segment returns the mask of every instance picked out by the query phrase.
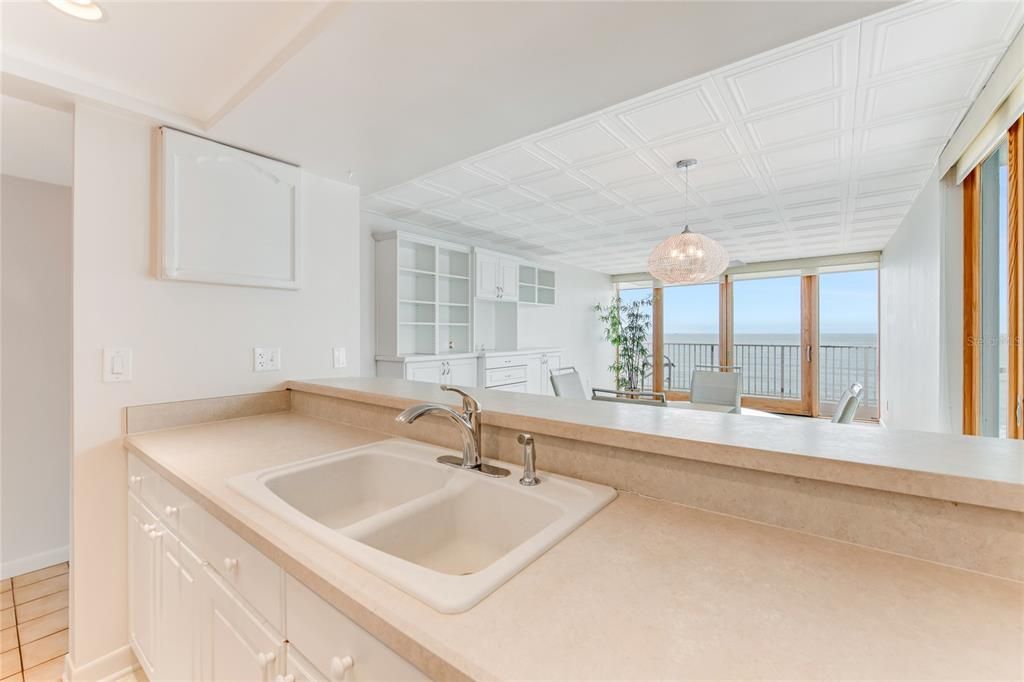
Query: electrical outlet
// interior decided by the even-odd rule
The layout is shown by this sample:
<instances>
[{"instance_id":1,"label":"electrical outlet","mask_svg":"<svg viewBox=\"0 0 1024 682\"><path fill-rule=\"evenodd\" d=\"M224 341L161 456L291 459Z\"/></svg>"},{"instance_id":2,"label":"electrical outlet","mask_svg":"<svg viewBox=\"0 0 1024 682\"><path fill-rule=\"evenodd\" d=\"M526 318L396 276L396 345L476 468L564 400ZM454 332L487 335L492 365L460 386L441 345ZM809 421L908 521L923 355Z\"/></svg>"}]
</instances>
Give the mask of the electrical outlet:
<instances>
[{"instance_id":1,"label":"electrical outlet","mask_svg":"<svg viewBox=\"0 0 1024 682\"><path fill-rule=\"evenodd\" d=\"M281 369L281 354L279 348L253 348L253 371L258 372L275 371Z\"/></svg>"},{"instance_id":2,"label":"electrical outlet","mask_svg":"<svg viewBox=\"0 0 1024 682\"><path fill-rule=\"evenodd\" d=\"M344 368L347 366L346 349L345 347L333 347L333 368Z\"/></svg>"}]
</instances>

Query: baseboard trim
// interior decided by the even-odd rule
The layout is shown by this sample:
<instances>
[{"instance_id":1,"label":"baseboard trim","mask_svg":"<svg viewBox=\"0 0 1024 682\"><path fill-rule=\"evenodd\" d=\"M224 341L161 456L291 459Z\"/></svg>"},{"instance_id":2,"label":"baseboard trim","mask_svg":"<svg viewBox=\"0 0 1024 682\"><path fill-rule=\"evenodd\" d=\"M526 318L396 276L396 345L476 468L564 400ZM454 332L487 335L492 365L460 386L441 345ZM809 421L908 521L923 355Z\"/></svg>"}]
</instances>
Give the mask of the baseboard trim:
<instances>
[{"instance_id":1,"label":"baseboard trim","mask_svg":"<svg viewBox=\"0 0 1024 682\"><path fill-rule=\"evenodd\" d=\"M56 548L28 556L6 561L0 564L0 579L22 575L26 573L58 564L69 560L69 548L67 544Z\"/></svg>"},{"instance_id":2,"label":"baseboard trim","mask_svg":"<svg viewBox=\"0 0 1024 682\"><path fill-rule=\"evenodd\" d=\"M65 656L65 665L63 677L63 682L113 682L128 675L138 668L138 663L130 645L125 645L87 663L77 667L73 665L70 656Z\"/></svg>"}]
</instances>

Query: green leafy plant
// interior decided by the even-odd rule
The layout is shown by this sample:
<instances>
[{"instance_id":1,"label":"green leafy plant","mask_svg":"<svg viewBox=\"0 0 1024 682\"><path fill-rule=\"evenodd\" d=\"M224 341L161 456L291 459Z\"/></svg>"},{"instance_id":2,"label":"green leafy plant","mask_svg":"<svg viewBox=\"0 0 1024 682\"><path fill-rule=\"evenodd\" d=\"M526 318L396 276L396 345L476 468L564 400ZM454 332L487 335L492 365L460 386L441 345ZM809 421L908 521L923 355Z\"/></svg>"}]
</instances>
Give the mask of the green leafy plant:
<instances>
[{"instance_id":1,"label":"green leafy plant","mask_svg":"<svg viewBox=\"0 0 1024 682\"><path fill-rule=\"evenodd\" d=\"M604 337L616 348L615 361L608 368L616 376L616 387L621 390L640 390L647 371L650 366L648 348L648 334L651 328L651 297L625 302L616 295L607 306L598 304L594 307L604 325Z\"/></svg>"}]
</instances>

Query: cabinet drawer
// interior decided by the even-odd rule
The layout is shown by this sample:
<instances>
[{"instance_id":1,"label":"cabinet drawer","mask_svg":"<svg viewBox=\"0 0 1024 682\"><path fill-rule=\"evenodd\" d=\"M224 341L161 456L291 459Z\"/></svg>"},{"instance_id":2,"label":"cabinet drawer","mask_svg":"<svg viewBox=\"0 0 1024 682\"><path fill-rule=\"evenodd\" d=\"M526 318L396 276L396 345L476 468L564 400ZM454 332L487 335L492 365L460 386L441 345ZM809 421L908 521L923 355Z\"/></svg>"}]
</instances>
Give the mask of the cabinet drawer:
<instances>
[{"instance_id":1,"label":"cabinet drawer","mask_svg":"<svg viewBox=\"0 0 1024 682\"><path fill-rule=\"evenodd\" d=\"M525 356L517 355L519 356L497 357L486 357L485 364L485 370L508 368L519 365L525 365L526 361Z\"/></svg>"},{"instance_id":2,"label":"cabinet drawer","mask_svg":"<svg viewBox=\"0 0 1024 682\"><path fill-rule=\"evenodd\" d=\"M203 537L200 554L214 571L245 600L274 628L280 632L284 632L284 624L282 600L282 569L268 558L210 515L205 515Z\"/></svg>"},{"instance_id":3,"label":"cabinet drawer","mask_svg":"<svg viewBox=\"0 0 1024 682\"><path fill-rule=\"evenodd\" d=\"M362 680L424 680L428 678L397 654L293 578L285 576L289 643L322 675L324 680L352 682ZM342 671L342 663L347 657L352 659L352 668L342 675L333 674Z\"/></svg>"},{"instance_id":4,"label":"cabinet drawer","mask_svg":"<svg viewBox=\"0 0 1024 682\"><path fill-rule=\"evenodd\" d=\"M160 503L162 494L161 490L164 484L160 476L137 456L131 455L128 461L128 481L129 489L149 510L154 512L162 506Z\"/></svg>"},{"instance_id":5,"label":"cabinet drawer","mask_svg":"<svg viewBox=\"0 0 1024 682\"><path fill-rule=\"evenodd\" d=\"M525 382L527 375L527 369L525 365L520 365L507 368L491 369L487 370L486 375L486 383L487 387L499 386L512 383Z\"/></svg>"}]
</instances>

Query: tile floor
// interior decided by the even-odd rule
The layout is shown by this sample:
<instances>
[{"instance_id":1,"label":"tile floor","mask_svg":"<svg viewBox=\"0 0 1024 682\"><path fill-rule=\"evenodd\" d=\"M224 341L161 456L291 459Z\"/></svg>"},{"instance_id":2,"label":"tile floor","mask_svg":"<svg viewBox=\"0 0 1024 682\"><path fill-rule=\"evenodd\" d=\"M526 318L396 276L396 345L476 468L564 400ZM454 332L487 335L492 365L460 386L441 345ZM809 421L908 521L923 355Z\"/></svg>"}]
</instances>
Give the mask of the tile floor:
<instances>
[{"instance_id":1,"label":"tile floor","mask_svg":"<svg viewBox=\"0 0 1024 682\"><path fill-rule=\"evenodd\" d=\"M0 679L4 682L28 682L60 680L64 667L64 657L68 650L68 586L69 570L67 562L0 581Z\"/></svg>"}]
</instances>

